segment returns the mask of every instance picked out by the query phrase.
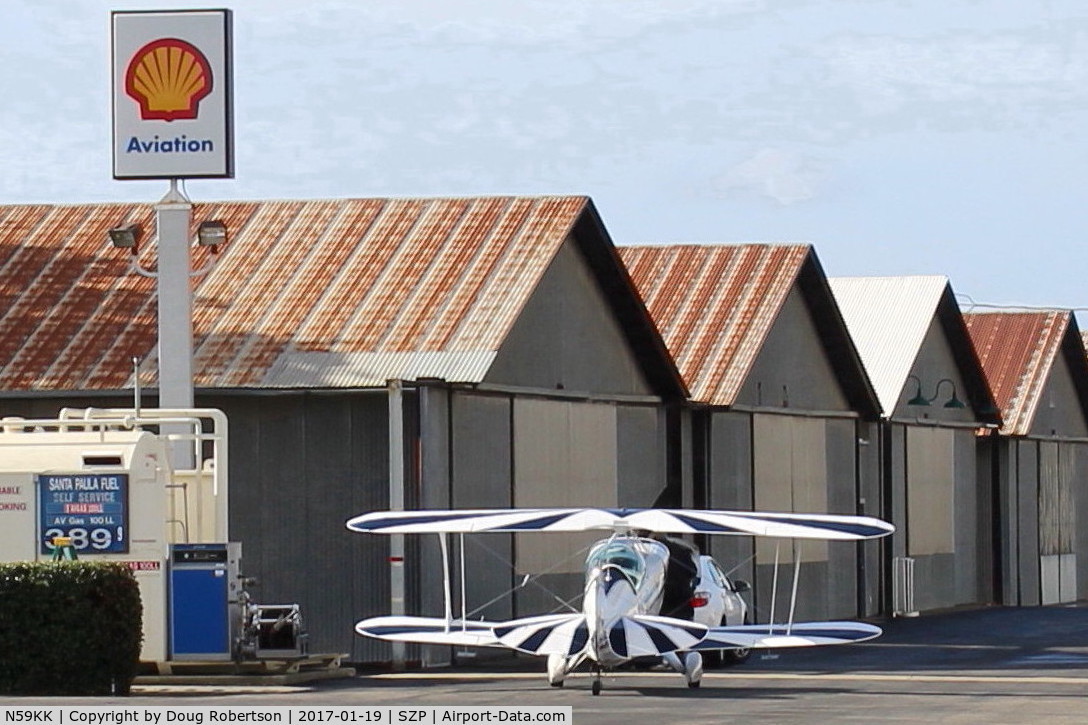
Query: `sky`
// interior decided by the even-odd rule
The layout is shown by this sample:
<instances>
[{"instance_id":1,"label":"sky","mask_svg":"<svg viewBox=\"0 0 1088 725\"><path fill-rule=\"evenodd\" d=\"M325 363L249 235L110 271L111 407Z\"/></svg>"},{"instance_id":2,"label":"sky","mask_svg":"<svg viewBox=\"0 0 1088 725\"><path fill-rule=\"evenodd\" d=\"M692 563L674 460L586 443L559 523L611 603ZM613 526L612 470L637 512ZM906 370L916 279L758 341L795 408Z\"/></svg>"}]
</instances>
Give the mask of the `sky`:
<instances>
[{"instance_id":1,"label":"sky","mask_svg":"<svg viewBox=\"0 0 1088 725\"><path fill-rule=\"evenodd\" d=\"M616 244L810 242L830 276L937 274L948 276L965 310L976 304L1088 307L1083 281L1088 257L1088 4L1080 0L507 0L237 0L233 4L80 0L4 0L0 5L0 204L35 202L157 201L166 192L166 181L115 181L110 174L110 10L229 7L234 11L235 179L188 181L191 200L569 194L591 196Z\"/></svg>"}]
</instances>

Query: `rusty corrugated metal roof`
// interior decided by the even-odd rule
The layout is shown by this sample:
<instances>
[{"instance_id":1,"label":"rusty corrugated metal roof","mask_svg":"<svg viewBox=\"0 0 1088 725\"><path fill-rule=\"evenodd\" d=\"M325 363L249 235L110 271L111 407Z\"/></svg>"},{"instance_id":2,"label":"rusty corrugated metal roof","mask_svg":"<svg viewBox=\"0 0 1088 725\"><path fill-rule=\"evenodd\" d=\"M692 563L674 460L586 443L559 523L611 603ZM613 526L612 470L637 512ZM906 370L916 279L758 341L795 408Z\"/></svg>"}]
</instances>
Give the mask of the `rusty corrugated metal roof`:
<instances>
[{"instance_id":1,"label":"rusty corrugated metal roof","mask_svg":"<svg viewBox=\"0 0 1088 725\"><path fill-rule=\"evenodd\" d=\"M206 218L226 221L230 238L211 273L194 281L194 383L203 388L375 385L397 376L406 364L414 376L439 375L452 381L477 382L544 271L589 202L585 197L498 197L457 199L379 199L211 203L194 205L194 226ZM143 358L141 382L155 385L156 305L154 280L128 273L128 253L110 247L107 229L136 220L153 232L153 209L148 203L91 205L0 206L0 391L67 390L117 390L131 385L131 358ZM141 264L154 267L155 241L142 243ZM194 248L194 267L208 259L208 249Z\"/></svg>"},{"instance_id":2,"label":"rusty corrugated metal roof","mask_svg":"<svg viewBox=\"0 0 1088 725\"><path fill-rule=\"evenodd\" d=\"M1072 316L1071 312L1054 310L1035 312L993 312L965 314L964 319L997 403L1001 408L1003 423L1000 432L1007 435L1028 435L1046 383L1059 353Z\"/></svg>"},{"instance_id":3,"label":"rusty corrugated metal roof","mask_svg":"<svg viewBox=\"0 0 1088 725\"><path fill-rule=\"evenodd\" d=\"M682 375L693 400L715 405L732 406L811 248L807 245L746 244L742 245L683 245L618 247L618 251L629 270Z\"/></svg>"}]
</instances>

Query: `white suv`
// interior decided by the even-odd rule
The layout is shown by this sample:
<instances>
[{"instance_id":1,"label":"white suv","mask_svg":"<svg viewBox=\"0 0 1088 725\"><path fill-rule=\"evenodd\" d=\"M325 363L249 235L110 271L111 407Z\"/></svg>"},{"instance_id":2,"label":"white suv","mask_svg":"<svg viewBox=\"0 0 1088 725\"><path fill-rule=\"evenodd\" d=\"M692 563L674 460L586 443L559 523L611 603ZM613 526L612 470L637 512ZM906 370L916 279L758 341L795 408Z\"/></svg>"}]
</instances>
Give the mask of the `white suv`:
<instances>
[{"instance_id":1,"label":"white suv","mask_svg":"<svg viewBox=\"0 0 1088 725\"><path fill-rule=\"evenodd\" d=\"M694 609L694 621L709 627L724 625L749 624L748 607L741 594L750 590L750 583L740 580L731 580L711 556L701 555L699 559L699 581L692 602ZM710 666L741 663L747 660L751 651L746 648L724 650L703 652L704 662Z\"/></svg>"}]
</instances>

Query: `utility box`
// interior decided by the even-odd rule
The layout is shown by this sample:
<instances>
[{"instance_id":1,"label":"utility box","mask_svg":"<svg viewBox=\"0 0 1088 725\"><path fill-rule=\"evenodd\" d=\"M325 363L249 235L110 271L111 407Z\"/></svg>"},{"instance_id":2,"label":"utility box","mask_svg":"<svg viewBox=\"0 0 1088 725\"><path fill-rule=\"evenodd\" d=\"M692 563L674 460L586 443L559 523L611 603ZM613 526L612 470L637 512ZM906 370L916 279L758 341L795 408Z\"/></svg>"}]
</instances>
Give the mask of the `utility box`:
<instances>
[{"instance_id":1,"label":"utility box","mask_svg":"<svg viewBox=\"0 0 1088 725\"><path fill-rule=\"evenodd\" d=\"M170 659L211 661L232 659L241 619L240 598L242 584L240 574L241 544L236 542L228 543L174 544L170 547L169 569Z\"/></svg>"}]
</instances>

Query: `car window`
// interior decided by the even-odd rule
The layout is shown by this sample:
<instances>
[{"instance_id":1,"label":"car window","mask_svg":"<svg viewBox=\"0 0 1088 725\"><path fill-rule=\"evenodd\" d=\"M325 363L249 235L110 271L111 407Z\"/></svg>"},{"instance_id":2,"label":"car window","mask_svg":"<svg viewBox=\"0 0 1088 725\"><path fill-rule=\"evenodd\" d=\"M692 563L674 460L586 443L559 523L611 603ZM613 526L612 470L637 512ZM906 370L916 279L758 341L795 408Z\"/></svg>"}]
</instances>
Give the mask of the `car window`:
<instances>
[{"instance_id":1,"label":"car window","mask_svg":"<svg viewBox=\"0 0 1088 725\"><path fill-rule=\"evenodd\" d=\"M727 578L718 565L713 559L708 559L708 568L714 581L717 586L731 590L733 588L729 583Z\"/></svg>"}]
</instances>

